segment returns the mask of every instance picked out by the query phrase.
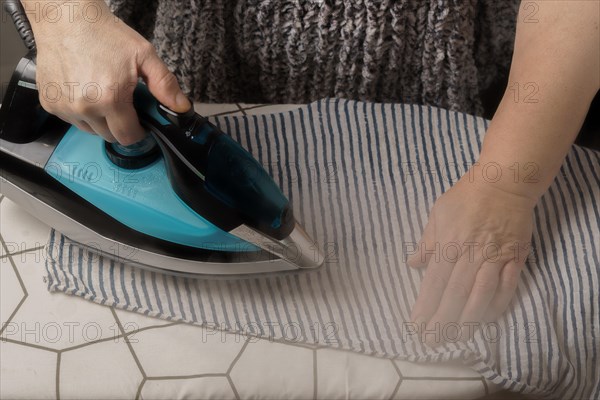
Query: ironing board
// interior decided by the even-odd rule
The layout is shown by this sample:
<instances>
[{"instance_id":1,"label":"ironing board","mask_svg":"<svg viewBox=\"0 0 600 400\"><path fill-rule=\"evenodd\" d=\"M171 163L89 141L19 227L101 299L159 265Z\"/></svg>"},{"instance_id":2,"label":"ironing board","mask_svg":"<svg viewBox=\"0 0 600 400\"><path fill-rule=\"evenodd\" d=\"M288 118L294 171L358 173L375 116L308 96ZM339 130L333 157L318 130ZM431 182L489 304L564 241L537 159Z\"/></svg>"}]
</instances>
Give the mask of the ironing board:
<instances>
[{"instance_id":1,"label":"ironing board","mask_svg":"<svg viewBox=\"0 0 600 400\"><path fill-rule=\"evenodd\" d=\"M21 210L18 205L0 195L0 344L0 398L234 398L361 398L428 399L477 398L494 393L497 389L472 370L459 365L417 364L292 343L227 334L216 328L204 328L161 320L94 304L78 298L47 292L44 276L44 247L50 229ZM297 107L292 105L276 105L272 106L239 104L217 105L198 104L195 109L203 115L236 115L281 112Z\"/></svg>"}]
</instances>

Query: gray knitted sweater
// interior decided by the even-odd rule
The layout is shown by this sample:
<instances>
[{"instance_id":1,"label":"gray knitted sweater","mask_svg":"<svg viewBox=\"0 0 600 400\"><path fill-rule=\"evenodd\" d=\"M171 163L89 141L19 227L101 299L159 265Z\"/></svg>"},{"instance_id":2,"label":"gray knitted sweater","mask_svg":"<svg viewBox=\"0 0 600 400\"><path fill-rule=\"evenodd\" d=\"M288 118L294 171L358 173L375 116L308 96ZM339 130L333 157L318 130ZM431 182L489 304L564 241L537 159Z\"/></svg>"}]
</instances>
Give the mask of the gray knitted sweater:
<instances>
[{"instance_id":1,"label":"gray knitted sweater","mask_svg":"<svg viewBox=\"0 0 600 400\"><path fill-rule=\"evenodd\" d=\"M196 100L219 102L234 102L303 103L326 97L339 97L363 100L427 104L478 114L482 112L481 93L496 80L508 72L512 51L518 0L200 0L107 0L115 14L155 44L159 54L176 74L184 90Z\"/></svg>"}]
</instances>

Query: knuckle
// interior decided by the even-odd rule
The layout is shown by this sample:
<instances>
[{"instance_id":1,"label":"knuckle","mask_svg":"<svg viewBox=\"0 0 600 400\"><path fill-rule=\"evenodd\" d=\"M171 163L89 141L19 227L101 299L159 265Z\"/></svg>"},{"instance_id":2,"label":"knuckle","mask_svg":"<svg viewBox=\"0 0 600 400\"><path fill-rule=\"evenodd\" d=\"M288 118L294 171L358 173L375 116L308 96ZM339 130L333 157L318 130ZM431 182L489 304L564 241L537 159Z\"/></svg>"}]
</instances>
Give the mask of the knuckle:
<instances>
[{"instance_id":1,"label":"knuckle","mask_svg":"<svg viewBox=\"0 0 600 400\"><path fill-rule=\"evenodd\" d=\"M475 291L478 293L485 293L494 292L497 290L498 286L498 279L476 279L474 284L473 285L473 291Z\"/></svg>"},{"instance_id":2,"label":"knuckle","mask_svg":"<svg viewBox=\"0 0 600 400\"><path fill-rule=\"evenodd\" d=\"M177 79L173 73L167 70L159 77L159 85L162 87L167 88L171 87L175 84L177 83Z\"/></svg>"},{"instance_id":3,"label":"knuckle","mask_svg":"<svg viewBox=\"0 0 600 400\"><path fill-rule=\"evenodd\" d=\"M93 108L93 104L83 99L76 99L71 106L72 111L76 114L79 115L84 116L91 115Z\"/></svg>"},{"instance_id":4,"label":"knuckle","mask_svg":"<svg viewBox=\"0 0 600 400\"><path fill-rule=\"evenodd\" d=\"M94 105L95 108L105 110L105 112L107 112L117 107L114 101L111 97L107 95L103 95L103 96L98 97L97 101L90 103Z\"/></svg>"},{"instance_id":5,"label":"knuckle","mask_svg":"<svg viewBox=\"0 0 600 400\"><path fill-rule=\"evenodd\" d=\"M157 53L153 45L148 41L144 40L137 44L136 47L137 48L139 53L144 56L151 56Z\"/></svg>"},{"instance_id":6,"label":"knuckle","mask_svg":"<svg viewBox=\"0 0 600 400\"><path fill-rule=\"evenodd\" d=\"M493 277L487 277L480 279L476 279L475 284L474 282L474 287L477 291L485 293L485 292L494 291L496 288L498 283L498 279Z\"/></svg>"}]
</instances>

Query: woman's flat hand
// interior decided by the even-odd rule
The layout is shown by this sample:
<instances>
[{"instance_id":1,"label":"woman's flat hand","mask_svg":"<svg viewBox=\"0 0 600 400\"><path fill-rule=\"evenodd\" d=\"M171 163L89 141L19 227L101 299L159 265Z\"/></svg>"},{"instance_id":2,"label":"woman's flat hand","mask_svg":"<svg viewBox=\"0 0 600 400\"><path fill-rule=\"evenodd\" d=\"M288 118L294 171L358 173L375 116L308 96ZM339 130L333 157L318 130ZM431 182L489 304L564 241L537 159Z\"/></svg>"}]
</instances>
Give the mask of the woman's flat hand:
<instances>
[{"instance_id":1,"label":"woman's flat hand","mask_svg":"<svg viewBox=\"0 0 600 400\"><path fill-rule=\"evenodd\" d=\"M506 310L515 292L521 271L529 252L529 246L532 234L534 200L516 194L505 192L484 182L473 181L468 173L437 200L431 212L418 249L408 260L408 265L417 268L426 267L419 294L410 318L416 323L425 343L433 347L449 342L468 339L482 321L493 321Z\"/></svg>"},{"instance_id":2,"label":"woman's flat hand","mask_svg":"<svg viewBox=\"0 0 600 400\"><path fill-rule=\"evenodd\" d=\"M133 106L133 92L140 76L144 78L151 92L159 101L175 111L186 112L191 105L179 86L176 78L157 55L152 45L136 32L110 13L103 0L89 0L79 3L70 10L63 6L62 12L51 15L30 17L38 49L37 64L37 80L41 104L44 109L83 130L100 135L106 140L127 145L141 140L145 135ZM93 5L94 13L85 8L86 4ZM26 8L33 9L33 5L26 3ZM87 19L83 13L84 9L88 10Z\"/></svg>"}]
</instances>

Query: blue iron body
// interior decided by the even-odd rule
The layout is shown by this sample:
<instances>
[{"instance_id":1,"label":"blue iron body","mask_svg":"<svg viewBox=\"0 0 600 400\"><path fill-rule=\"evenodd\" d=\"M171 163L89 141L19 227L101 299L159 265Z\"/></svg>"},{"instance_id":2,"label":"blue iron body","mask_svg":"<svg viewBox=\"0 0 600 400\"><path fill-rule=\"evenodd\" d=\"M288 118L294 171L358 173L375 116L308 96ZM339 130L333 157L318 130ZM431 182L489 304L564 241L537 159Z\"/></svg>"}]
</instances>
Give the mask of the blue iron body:
<instances>
[{"instance_id":1,"label":"blue iron body","mask_svg":"<svg viewBox=\"0 0 600 400\"><path fill-rule=\"evenodd\" d=\"M113 164L106 155L104 142L100 137L88 134L73 126L67 132L54 151L44 169L52 177L79 196L125 225L142 233L171 242L192 247L214 250L239 251L260 251L257 247L220 229L193 210L179 198L172 188L167 173L164 159L161 157L148 166L134 170L125 169Z\"/></svg>"}]
</instances>

